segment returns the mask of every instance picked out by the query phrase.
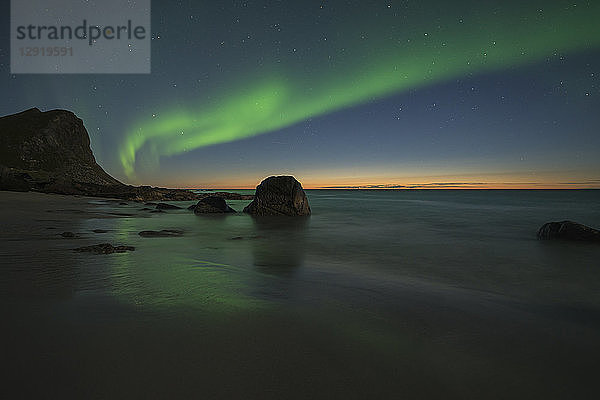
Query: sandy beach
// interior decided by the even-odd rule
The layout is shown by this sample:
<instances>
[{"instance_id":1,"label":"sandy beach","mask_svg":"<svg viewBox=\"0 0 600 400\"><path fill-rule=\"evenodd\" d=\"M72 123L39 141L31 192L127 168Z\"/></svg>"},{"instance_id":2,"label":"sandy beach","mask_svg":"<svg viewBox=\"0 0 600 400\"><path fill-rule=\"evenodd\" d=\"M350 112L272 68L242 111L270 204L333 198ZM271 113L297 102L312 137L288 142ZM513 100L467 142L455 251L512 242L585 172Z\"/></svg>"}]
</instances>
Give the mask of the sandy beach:
<instances>
[{"instance_id":1,"label":"sandy beach","mask_svg":"<svg viewBox=\"0 0 600 400\"><path fill-rule=\"evenodd\" d=\"M597 283L600 277L593 265L599 250L595 245L544 243L535 240L535 221L576 196L581 207L572 213L591 216L587 202L596 202L596 193L534 192L488 194L480 200L475 194L416 192L361 193L348 191L308 191L315 214L302 224L279 219L260 221L241 213L225 215L196 215L184 207L194 202L170 202L183 208L153 214L153 205L118 200L33 193L0 192L0 215L3 225L0 244L1 290L6 325L4 357L10 367L4 394L19 392L24 397L161 398L186 397L278 399L283 398L384 398L400 393L409 397L482 398L562 398L589 394L599 334ZM117 254L74 253L73 249L102 243L133 246L135 250ZM534 214L523 202L538 195L552 200ZM140 231L178 230L183 234L173 237L142 237ZM243 209L249 200L227 200L236 211ZM390 206L404 221L390 220ZM356 214L357 204L367 204L365 210ZM494 220L505 221L491 232ZM515 216L506 221L507 206ZM498 205L489 206L490 195Z\"/></svg>"}]
</instances>

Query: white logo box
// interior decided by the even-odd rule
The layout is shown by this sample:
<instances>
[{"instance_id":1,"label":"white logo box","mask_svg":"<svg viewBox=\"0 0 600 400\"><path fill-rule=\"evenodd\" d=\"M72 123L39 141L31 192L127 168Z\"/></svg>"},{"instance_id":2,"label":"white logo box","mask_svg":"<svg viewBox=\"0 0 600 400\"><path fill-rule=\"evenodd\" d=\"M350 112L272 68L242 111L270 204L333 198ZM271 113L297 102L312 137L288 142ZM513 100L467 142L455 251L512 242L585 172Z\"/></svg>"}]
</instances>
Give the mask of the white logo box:
<instances>
[{"instance_id":1,"label":"white logo box","mask_svg":"<svg viewBox=\"0 0 600 400\"><path fill-rule=\"evenodd\" d=\"M103 0L95 1L73 0L11 0L11 74L71 74L76 73L99 74L112 73L125 74L129 73L142 74L151 73L151 35L150 24L151 0Z\"/></svg>"}]
</instances>

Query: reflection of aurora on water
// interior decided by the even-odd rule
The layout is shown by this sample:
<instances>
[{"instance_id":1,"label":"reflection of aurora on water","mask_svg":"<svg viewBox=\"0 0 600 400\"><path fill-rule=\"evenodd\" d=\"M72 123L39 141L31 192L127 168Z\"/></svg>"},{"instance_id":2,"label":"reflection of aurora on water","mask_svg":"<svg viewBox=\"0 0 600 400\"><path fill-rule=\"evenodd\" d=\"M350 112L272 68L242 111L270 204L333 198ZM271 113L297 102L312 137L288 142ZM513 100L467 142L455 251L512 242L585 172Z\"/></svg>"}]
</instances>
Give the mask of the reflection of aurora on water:
<instances>
[{"instance_id":1,"label":"reflection of aurora on water","mask_svg":"<svg viewBox=\"0 0 600 400\"><path fill-rule=\"evenodd\" d=\"M137 121L128 133L119 151L121 163L125 173L131 178L135 175L136 159L140 152L156 161L161 156L171 156L201 147L238 140L281 129L312 117L322 115L418 87L450 79L538 62L558 53L579 51L597 47L600 43L595 16L599 14L600 5L596 3L586 6L566 8L550 4L541 12L524 16L516 6L513 11L495 15L492 19L474 18L456 22L453 17L437 15L435 25L424 16L418 27L419 37L413 27L394 35L373 33L375 46L369 47L351 41L344 36L337 39L352 57L343 63L325 63L321 60L303 59L311 67L299 71L294 60L282 59L280 64L270 69L266 67L258 73L249 72L243 84L216 94L213 101L185 109L164 110L155 118ZM446 26L443 32L437 31L436 26Z\"/></svg>"},{"instance_id":2,"label":"reflection of aurora on water","mask_svg":"<svg viewBox=\"0 0 600 400\"><path fill-rule=\"evenodd\" d=\"M146 226L163 222L147 218L120 218L114 220L115 241L134 244L136 251L107 257L111 267L109 277L113 294L118 300L128 304L155 308L180 306L200 308L204 311L229 311L263 308L269 303L249 296L248 289L250 277L244 267L237 266L243 263L227 263L227 254L235 253L233 260L243 258L243 254L249 251L243 244L235 243L239 250L233 249L226 233L228 224L226 219L207 219L208 226L199 233L197 229L193 232L194 224L199 222L197 217L187 214L168 216L175 223L186 225L187 236L180 238L141 238L136 234ZM223 237L213 238L209 243L210 234L202 235L211 231L223 233ZM220 250L225 250L222 256Z\"/></svg>"},{"instance_id":3,"label":"reflection of aurora on water","mask_svg":"<svg viewBox=\"0 0 600 400\"><path fill-rule=\"evenodd\" d=\"M120 218L115 220L115 240L120 243L133 243L138 250L110 257L112 268L110 278L115 296L126 303L156 307L180 305L225 310L265 308L289 289L285 283L298 268L302 267L305 249L304 237L309 221L303 218L292 221L266 218L256 220L246 215L230 217L195 216L183 213L160 217L170 219L170 223L187 225L185 237L175 238L140 238L137 234L144 226L161 221L147 218ZM251 232L238 241L231 236L240 231Z\"/></svg>"}]
</instances>

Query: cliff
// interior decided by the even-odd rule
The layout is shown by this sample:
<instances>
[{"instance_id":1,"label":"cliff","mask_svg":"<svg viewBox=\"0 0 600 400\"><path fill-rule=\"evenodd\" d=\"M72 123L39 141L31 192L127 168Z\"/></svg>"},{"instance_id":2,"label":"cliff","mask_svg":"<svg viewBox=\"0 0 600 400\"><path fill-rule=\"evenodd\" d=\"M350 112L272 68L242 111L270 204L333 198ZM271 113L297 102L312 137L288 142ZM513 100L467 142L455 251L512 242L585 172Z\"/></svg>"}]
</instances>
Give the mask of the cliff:
<instances>
[{"instance_id":1,"label":"cliff","mask_svg":"<svg viewBox=\"0 0 600 400\"><path fill-rule=\"evenodd\" d=\"M65 194L71 194L147 201L152 200L194 200L202 197L188 190L157 188L146 186L137 187L123 184L108 174L97 163L90 147L90 139L82 121L70 111L58 110L42 112L35 107L26 111L0 118L0 190L31 191Z\"/></svg>"}]
</instances>

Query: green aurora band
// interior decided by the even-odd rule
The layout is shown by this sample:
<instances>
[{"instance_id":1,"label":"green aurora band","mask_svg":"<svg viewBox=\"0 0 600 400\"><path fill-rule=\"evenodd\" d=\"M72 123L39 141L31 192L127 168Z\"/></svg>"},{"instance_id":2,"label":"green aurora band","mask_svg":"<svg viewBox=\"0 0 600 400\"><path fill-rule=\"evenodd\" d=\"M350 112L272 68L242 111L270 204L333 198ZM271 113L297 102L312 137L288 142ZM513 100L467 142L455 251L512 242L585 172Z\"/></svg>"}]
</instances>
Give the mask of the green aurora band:
<instances>
[{"instance_id":1,"label":"green aurora band","mask_svg":"<svg viewBox=\"0 0 600 400\"><path fill-rule=\"evenodd\" d=\"M591 2L588 6L544 8L542 15L538 9L529 15L516 12L510 15L459 23L455 19L444 25L451 28L426 30L420 27L419 32L403 36L404 40L377 41L383 44L377 48L367 48L358 44L346 47L361 53L353 55L352 62L315 64L312 75L294 70L293 64L289 63L287 73L264 74L252 84L239 86L216 101L200 105L194 110L177 110L139 121L127 134L118 154L124 172L129 179L135 180L136 159L140 152L149 153L156 162L162 156L171 156L202 147L234 141L278 130L308 119L426 85L451 79L538 62L557 54L574 53L600 46L597 18L600 14L600 2Z\"/></svg>"}]
</instances>

